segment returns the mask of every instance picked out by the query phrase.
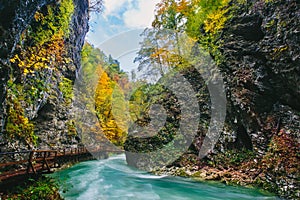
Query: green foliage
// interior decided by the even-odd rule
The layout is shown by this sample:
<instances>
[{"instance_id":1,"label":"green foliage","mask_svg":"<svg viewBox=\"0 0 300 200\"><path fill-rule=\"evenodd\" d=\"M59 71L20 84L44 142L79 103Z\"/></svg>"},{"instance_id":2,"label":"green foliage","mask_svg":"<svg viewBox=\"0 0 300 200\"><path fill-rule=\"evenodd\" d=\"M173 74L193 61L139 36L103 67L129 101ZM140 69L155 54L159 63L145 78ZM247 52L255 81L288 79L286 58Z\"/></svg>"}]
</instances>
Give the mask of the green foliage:
<instances>
[{"instance_id":1,"label":"green foliage","mask_svg":"<svg viewBox=\"0 0 300 200\"><path fill-rule=\"evenodd\" d=\"M126 105L124 101L124 89L128 88L128 79L126 74L120 70L119 62L115 60L110 56L108 57L105 55L98 49L89 44L86 43L82 51L82 68L83 78L87 86L87 92L95 101L95 105L86 105L92 111L95 109L100 125L99 129L103 131L95 134L103 134L114 144L122 146L125 140L127 132L127 126L128 118L125 113L126 109ZM91 98L86 96L86 94L82 94L82 98L87 99ZM95 108L89 107L91 106L95 106ZM95 126L99 126L96 123Z\"/></svg>"},{"instance_id":2,"label":"green foliage","mask_svg":"<svg viewBox=\"0 0 300 200\"><path fill-rule=\"evenodd\" d=\"M73 0L61 0L59 6L55 5L49 5L45 7L39 12L38 11L35 15L36 24L35 22L28 31L30 31L29 33L29 37L35 40L35 44L39 44L41 45L50 40L51 41L53 37L53 33L59 34L65 37L68 37L69 33L69 27L72 15L74 11L74 7Z\"/></svg>"},{"instance_id":3,"label":"green foliage","mask_svg":"<svg viewBox=\"0 0 300 200\"><path fill-rule=\"evenodd\" d=\"M64 38L68 37L69 33L69 27L74 9L73 0L62 0L59 5L53 4L48 5L43 7L40 11L36 12L34 16L35 20L23 33L20 39L20 43L19 47L16 52L18 52L15 56L10 59L11 63L15 63L15 66L19 67L21 74L25 75L29 74L35 76L37 71L45 69L50 69L55 70L58 66L62 67L70 62L70 59L65 56L67 53L64 48ZM57 64L55 67L53 63Z\"/></svg>"},{"instance_id":4,"label":"green foliage","mask_svg":"<svg viewBox=\"0 0 300 200\"><path fill-rule=\"evenodd\" d=\"M230 168L228 167L233 167L238 166L242 163L250 160L254 158L255 157L255 153L254 152L247 149L243 149L239 150L235 149L233 150L227 150L223 153L220 153L216 155L215 154L209 162L213 167L217 167L220 166Z\"/></svg>"},{"instance_id":5,"label":"green foliage","mask_svg":"<svg viewBox=\"0 0 300 200\"><path fill-rule=\"evenodd\" d=\"M72 103L73 95L74 97L73 90L73 83L70 79L66 78L63 77L61 82L59 84L59 89L62 93L65 101L67 105L70 105Z\"/></svg>"},{"instance_id":6,"label":"green foliage","mask_svg":"<svg viewBox=\"0 0 300 200\"><path fill-rule=\"evenodd\" d=\"M218 40L223 29L227 20L231 18L230 11L228 7L229 0L210 0L204 1L200 0L196 1L192 4L193 9L192 9L187 18L186 27L186 33L191 37L196 39L202 48L208 51L214 58L215 63L218 65L223 61L223 57L219 50L219 45L220 47L222 41L218 41Z\"/></svg>"},{"instance_id":7,"label":"green foliage","mask_svg":"<svg viewBox=\"0 0 300 200\"><path fill-rule=\"evenodd\" d=\"M247 0L237 0L237 3L240 4L244 5L247 4Z\"/></svg>"},{"instance_id":8,"label":"green foliage","mask_svg":"<svg viewBox=\"0 0 300 200\"><path fill-rule=\"evenodd\" d=\"M134 91L131 95L131 97L129 100L129 106L130 114L132 121L143 120L146 116L149 111L151 105L163 99L165 94L161 94L165 91L162 85L157 84L153 85L151 84L147 84L143 83L145 84L137 84L134 86L138 89L134 89Z\"/></svg>"},{"instance_id":9,"label":"green foliage","mask_svg":"<svg viewBox=\"0 0 300 200\"><path fill-rule=\"evenodd\" d=\"M85 43L83 48L81 52L82 62L83 65L92 64L90 65L94 67L93 70L96 68L99 63L102 64L104 63L105 59L105 55L98 49L94 47L90 44L89 43ZM85 68L87 68L86 66Z\"/></svg>"},{"instance_id":10,"label":"green foliage","mask_svg":"<svg viewBox=\"0 0 300 200\"><path fill-rule=\"evenodd\" d=\"M8 113L6 126L5 127L5 134L6 138L12 141L14 140L18 140L22 142L27 145L30 149L34 144L34 147L37 143L37 137L34 133L34 126L25 115L24 108L23 110L22 102L24 102L24 97L22 91L23 91L23 87L22 86L13 84L12 81L9 81L10 88L7 92L7 113Z\"/></svg>"},{"instance_id":11,"label":"green foliage","mask_svg":"<svg viewBox=\"0 0 300 200\"><path fill-rule=\"evenodd\" d=\"M180 1L170 0L162 0L161 2L157 4L155 14L155 19L152 24L153 27L159 29L166 29L170 30L179 31L183 28L184 24L185 15L189 12L189 7L188 2L184 0Z\"/></svg>"},{"instance_id":12,"label":"green foliage","mask_svg":"<svg viewBox=\"0 0 300 200\"><path fill-rule=\"evenodd\" d=\"M39 11L35 13L33 21L22 34L20 40L20 44L17 46L16 53L10 60L12 68L10 81L6 99L8 118L5 129L7 138L11 140L20 140L29 146L36 145L37 137L33 132L34 126L26 116L27 109L33 110L34 107L50 88L53 81L49 78L52 74L57 72L58 67L62 68L70 63L70 58L67 57L67 52L64 45L64 40L69 34L69 27L74 9L73 0L62 0L59 2L42 7ZM59 86L66 100L67 104L71 104L72 94L72 88L71 83L68 79L63 79Z\"/></svg>"},{"instance_id":13,"label":"green foliage","mask_svg":"<svg viewBox=\"0 0 300 200\"><path fill-rule=\"evenodd\" d=\"M179 1L169 0L164 0L157 5L155 19L152 24L153 29L146 29L143 34L144 38L141 48L134 62L139 62L139 70L146 70L147 72L146 76L149 77L149 75L155 76L156 74L162 76L171 69L181 70L188 67L191 65L190 61L184 58L190 58L190 49L186 49L197 45L198 43L200 48L205 50L211 54L214 59L216 64L218 65L222 62L223 57L219 49L222 41L218 40L227 20L230 18L230 14L228 6L229 0L221 0L193 1L189 2L184 0ZM189 37L182 38L182 33L185 32ZM187 52L189 55L183 55Z\"/></svg>"},{"instance_id":14,"label":"green foliage","mask_svg":"<svg viewBox=\"0 0 300 200\"><path fill-rule=\"evenodd\" d=\"M147 110L149 106L150 102L147 102L147 94L146 94L148 87L147 89L147 85L145 85L134 91L134 92L131 96L131 98L129 104L130 115L132 120L135 121L142 118L142 117Z\"/></svg>"},{"instance_id":15,"label":"green foliage","mask_svg":"<svg viewBox=\"0 0 300 200\"><path fill-rule=\"evenodd\" d=\"M178 120L180 119L180 111L178 102L175 96L166 88L162 85L158 84L144 84L138 87L131 96L129 104L130 109L129 109L131 117L135 125L129 127L129 135L125 143L125 149L129 151L136 152L150 152L159 149L163 147L169 151L167 152L172 152L173 156L178 153L178 149L174 145L175 142L174 139L176 136L176 144L178 145L185 140L177 133L179 124ZM151 123L151 109L154 104L160 105L164 108L166 112L164 117L164 113L155 113L156 117L162 120L166 116L166 121L163 126L158 131L155 126L149 126L149 123ZM169 159L171 155L163 155L164 159ZM142 127L147 126L147 128L138 129L136 125ZM162 156L159 153L158 157Z\"/></svg>"},{"instance_id":16,"label":"green foliage","mask_svg":"<svg viewBox=\"0 0 300 200\"><path fill-rule=\"evenodd\" d=\"M172 72L179 71L191 66L191 54L192 48L196 41L192 39L176 32L165 29L160 30L154 29L146 29L143 33L144 39L142 43L141 48L137 54L138 54L134 61L139 63L138 70L143 73L146 79L153 78L155 79L160 76L163 76Z\"/></svg>"},{"instance_id":17,"label":"green foliage","mask_svg":"<svg viewBox=\"0 0 300 200\"><path fill-rule=\"evenodd\" d=\"M99 67L99 65L104 66L107 58L105 57L104 53L99 50L100 49L95 48L91 45L89 43L85 43L81 53L82 63L82 73L84 78L87 82L92 81L97 73L97 71Z\"/></svg>"},{"instance_id":18,"label":"green foliage","mask_svg":"<svg viewBox=\"0 0 300 200\"><path fill-rule=\"evenodd\" d=\"M272 3L276 2L276 0L263 0L267 3Z\"/></svg>"},{"instance_id":19,"label":"green foliage","mask_svg":"<svg viewBox=\"0 0 300 200\"><path fill-rule=\"evenodd\" d=\"M13 190L11 194L8 195L8 199L15 200L60 200L62 199L59 194L58 191L58 186L52 179L44 177L41 177L37 179L30 179L26 182L24 186L19 186Z\"/></svg>"},{"instance_id":20,"label":"green foliage","mask_svg":"<svg viewBox=\"0 0 300 200\"><path fill-rule=\"evenodd\" d=\"M76 128L75 125L75 121L74 120L70 120L66 123L68 131L68 136L76 136L77 134Z\"/></svg>"},{"instance_id":21,"label":"green foliage","mask_svg":"<svg viewBox=\"0 0 300 200\"><path fill-rule=\"evenodd\" d=\"M226 14L227 10L223 9L228 5L229 1L230 0L209 0L205 1L199 0L200 1L196 1L192 4L193 8L189 14L188 19L186 25L186 31L191 37L201 39L202 35L204 34L199 31L202 29L206 32L213 34L213 35L217 33L224 27L224 23L226 22L227 18L225 14ZM208 37L205 34L204 37Z\"/></svg>"}]
</instances>

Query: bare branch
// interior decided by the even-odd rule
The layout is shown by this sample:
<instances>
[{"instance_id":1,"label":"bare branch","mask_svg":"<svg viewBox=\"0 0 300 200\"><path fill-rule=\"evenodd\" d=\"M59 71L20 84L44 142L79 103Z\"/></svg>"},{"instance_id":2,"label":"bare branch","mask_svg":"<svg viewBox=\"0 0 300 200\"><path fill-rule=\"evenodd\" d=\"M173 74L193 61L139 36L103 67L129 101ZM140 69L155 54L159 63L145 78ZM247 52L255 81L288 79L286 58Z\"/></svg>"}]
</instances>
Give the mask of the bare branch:
<instances>
[{"instance_id":1,"label":"bare branch","mask_svg":"<svg viewBox=\"0 0 300 200\"><path fill-rule=\"evenodd\" d=\"M103 9L103 0L89 0L89 11L92 12L101 13Z\"/></svg>"}]
</instances>

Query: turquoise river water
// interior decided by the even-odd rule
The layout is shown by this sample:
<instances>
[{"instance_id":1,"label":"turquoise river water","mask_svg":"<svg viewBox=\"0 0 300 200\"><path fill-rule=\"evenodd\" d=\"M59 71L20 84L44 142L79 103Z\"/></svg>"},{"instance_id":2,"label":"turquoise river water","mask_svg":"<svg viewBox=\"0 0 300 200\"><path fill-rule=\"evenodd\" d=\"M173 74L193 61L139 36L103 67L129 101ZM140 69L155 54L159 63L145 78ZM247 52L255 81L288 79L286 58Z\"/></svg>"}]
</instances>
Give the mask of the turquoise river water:
<instances>
[{"instance_id":1,"label":"turquoise river water","mask_svg":"<svg viewBox=\"0 0 300 200\"><path fill-rule=\"evenodd\" d=\"M220 183L202 182L198 182L185 178L165 176L157 176L126 166L125 155L117 155L104 160L98 160L83 162L72 167L55 173L51 175L57 179L61 186L61 195L67 200L224 200L276 200L280 198L264 193L258 190L240 187L228 186Z\"/></svg>"}]
</instances>

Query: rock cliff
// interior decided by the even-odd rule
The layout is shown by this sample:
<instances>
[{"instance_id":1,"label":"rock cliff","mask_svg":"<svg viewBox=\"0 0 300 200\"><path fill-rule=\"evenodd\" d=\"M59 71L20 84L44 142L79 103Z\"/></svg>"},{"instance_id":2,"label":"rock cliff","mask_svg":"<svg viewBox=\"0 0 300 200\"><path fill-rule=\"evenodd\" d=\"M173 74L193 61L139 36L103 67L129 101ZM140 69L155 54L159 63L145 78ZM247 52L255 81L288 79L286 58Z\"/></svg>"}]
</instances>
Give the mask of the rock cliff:
<instances>
[{"instance_id":1,"label":"rock cliff","mask_svg":"<svg viewBox=\"0 0 300 200\"><path fill-rule=\"evenodd\" d=\"M1 88L0 91L0 121L1 151L12 151L35 148L47 149L52 148L62 148L78 144L80 139L77 137L71 111L72 103L73 82L76 77L76 72L81 63L80 57L81 49L83 45L85 36L88 30L88 21L89 17L87 0L64 0L60 1L46 0L21 0L7 1L1 0L0 7L1 12L0 31L0 73Z\"/></svg>"},{"instance_id":2,"label":"rock cliff","mask_svg":"<svg viewBox=\"0 0 300 200\"><path fill-rule=\"evenodd\" d=\"M222 36L223 44L220 49L226 60L220 67L225 76L228 96L230 103L228 111L228 121L232 126L236 128L241 145L251 149L253 145L254 150L260 153L265 152L272 136L282 129L287 129L294 138L299 141L299 109L300 90L299 86L300 80L300 56L299 51L300 17L299 2L295 1L275 1L272 3L266 3L263 1L258 1L247 6L241 6L234 16L227 24Z\"/></svg>"},{"instance_id":3,"label":"rock cliff","mask_svg":"<svg viewBox=\"0 0 300 200\"><path fill-rule=\"evenodd\" d=\"M299 52L300 36L300 14L299 1L289 1L257 1L247 6L241 6L234 16L227 24L222 36L223 44L220 49L226 60L220 67L225 78L229 103L227 118L227 123L234 135L235 141L231 143L224 140L219 142L228 148L244 147L252 150L260 156L261 160L259 167L263 172L256 175L269 184L266 188L288 198L299 198L299 186L296 181L299 177L300 117L299 113L300 109L300 56Z\"/></svg>"}]
</instances>

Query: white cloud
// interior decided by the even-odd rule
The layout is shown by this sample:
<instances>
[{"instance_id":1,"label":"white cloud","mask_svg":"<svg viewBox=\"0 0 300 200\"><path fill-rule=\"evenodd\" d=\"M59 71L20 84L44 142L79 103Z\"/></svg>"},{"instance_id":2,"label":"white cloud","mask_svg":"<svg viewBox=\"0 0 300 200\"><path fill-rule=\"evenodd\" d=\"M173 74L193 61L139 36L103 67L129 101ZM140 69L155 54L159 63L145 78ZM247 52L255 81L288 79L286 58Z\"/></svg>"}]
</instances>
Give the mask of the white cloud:
<instances>
[{"instance_id":1,"label":"white cloud","mask_svg":"<svg viewBox=\"0 0 300 200\"><path fill-rule=\"evenodd\" d=\"M136 28L147 27L151 26L151 23L154 19L154 13L155 5L161 1L159 0L104 0L104 11L103 15L106 20L108 16L113 16L120 17L123 19L125 26L126 26L130 28Z\"/></svg>"},{"instance_id":2,"label":"white cloud","mask_svg":"<svg viewBox=\"0 0 300 200\"><path fill-rule=\"evenodd\" d=\"M130 0L104 0L104 16L107 16L112 14L116 12L126 3L130 3L132 1Z\"/></svg>"},{"instance_id":3,"label":"white cloud","mask_svg":"<svg viewBox=\"0 0 300 200\"><path fill-rule=\"evenodd\" d=\"M154 18L154 13L155 5L162 0L104 0L104 12L100 14L92 14L90 24L91 26L90 31L87 36L88 41L92 43L97 46L107 39L126 31L148 27L150 27L152 22Z\"/></svg>"},{"instance_id":4,"label":"white cloud","mask_svg":"<svg viewBox=\"0 0 300 200\"><path fill-rule=\"evenodd\" d=\"M137 8L133 8L133 7L125 12L123 16L124 18L124 22L126 26L134 28L146 27L150 27L152 22L154 19L154 15L155 5L161 1L159 0L137 0L138 6Z\"/></svg>"}]
</instances>

